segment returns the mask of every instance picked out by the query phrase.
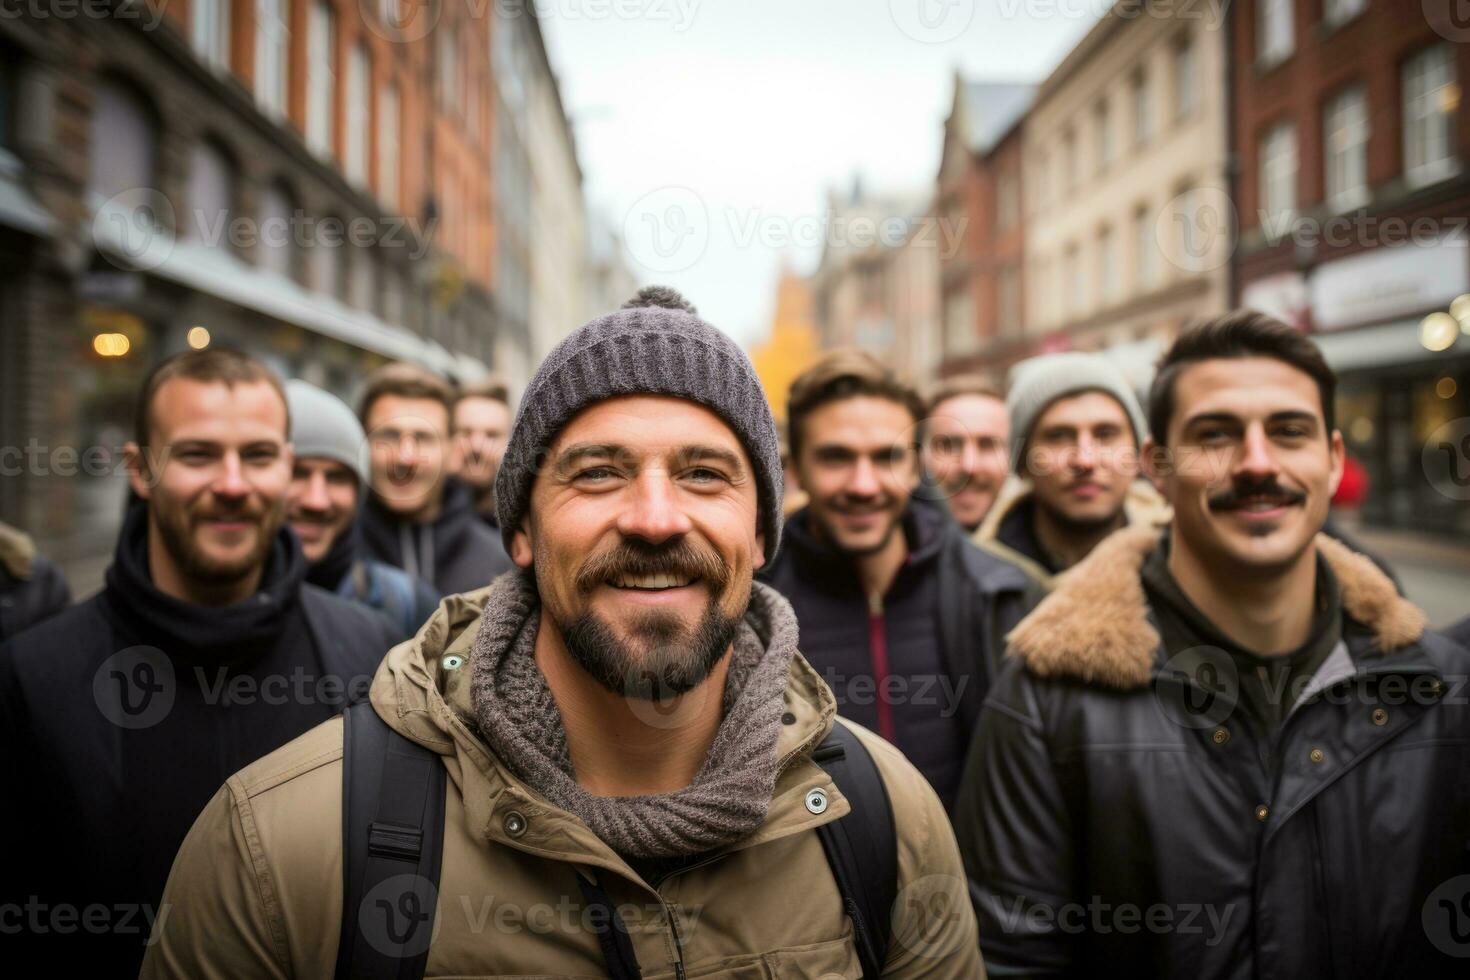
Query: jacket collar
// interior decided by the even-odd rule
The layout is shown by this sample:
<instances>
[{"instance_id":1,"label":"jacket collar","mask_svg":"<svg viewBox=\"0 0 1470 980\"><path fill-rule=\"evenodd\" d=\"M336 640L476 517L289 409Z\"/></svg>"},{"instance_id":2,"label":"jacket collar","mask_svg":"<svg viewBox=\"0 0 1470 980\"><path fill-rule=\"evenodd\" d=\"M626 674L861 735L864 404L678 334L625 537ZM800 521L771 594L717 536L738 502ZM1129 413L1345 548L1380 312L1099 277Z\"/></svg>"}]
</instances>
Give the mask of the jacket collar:
<instances>
[{"instance_id":1,"label":"jacket collar","mask_svg":"<svg viewBox=\"0 0 1470 980\"><path fill-rule=\"evenodd\" d=\"M1007 655L1020 658L1033 673L1045 677L1066 677L1119 690L1132 690L1149 684L1161 638L1151 622L1140 573L1144 561L1158 540L1159 531L1151 527L1129 527L1112 534L1079 564L1057 578L1054 590L1009 634ZM1371 631L1377 650L1387 652L1414 644L1425 630L1425 614L1398 594L1389 578L1368 559L1320 532L1314 542L1339 582L1345 614Z\"/></svg>"},{"instance_id":2,"label":"jacket collar","mask_svg":"<svg viewBox=\"0 0 1470 980\"><path fill-rule=\"evenodd\" d=\"M555 806L518 779L477 734L471 700L471 651L484 607L505 576L485 588L445 598L417 636L389 650L374 679L369 696L380 716L396 731L443 756L447 772L462 798L466 824L472 836L553 859L607 868L637 882L640 876L577 817ZM793 657L783 698L787 720L777 740L778 774L765 824L735 850L803 831L845 815L851 808L824 771L811 758L812 750L826 737L838 713L832 691L799 653ZM822 815L812 815L804 805L806 794L814 787L824 788L831 803ZM525 819L526 830L514 838L506 831L506 815L513 810Z\"/></svg>"}]
</instances>

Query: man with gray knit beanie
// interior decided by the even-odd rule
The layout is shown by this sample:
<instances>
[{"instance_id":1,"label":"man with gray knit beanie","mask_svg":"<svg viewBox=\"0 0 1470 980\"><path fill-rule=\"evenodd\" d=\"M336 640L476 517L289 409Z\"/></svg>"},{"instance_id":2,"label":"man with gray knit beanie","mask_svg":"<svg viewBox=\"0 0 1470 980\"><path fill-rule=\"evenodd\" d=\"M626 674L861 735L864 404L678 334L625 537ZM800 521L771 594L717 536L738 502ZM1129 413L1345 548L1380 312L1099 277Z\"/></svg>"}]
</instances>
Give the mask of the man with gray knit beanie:
<instances>
[{"instance_id":1,"label":"man with gray knit beanie","mask_svg":"<svg viewBox=\"0 0 1470 980\"><path fill-rule=\"evenodd\" d=\"M782 475L775 424L748 357L671 289L649 287L621 309L575 330L545 359L523 396L495 486L501 536L517 568L483 589L447 599L417 638L389 652L366 703L349 713L347 728L387 729L400 757L446 773L442 836L431 844L409 826L428 805L389 789L364 812L396 812L378 831L378 865L355 863L356 844L343 842L342 787L389 776L390 763L358 762L359 738L326 724L238 774L204 811L178 856L165 899L175 911L151 951L142 976L265 974L361 976L386 955L418 958L392 975L678 976L780 972L794 976L983 977L977 937L954 837L935 793L894 747L837 717L833 694L797 650L797 624L789 603L752 576L775 555L781 530ZM431 875L385 871L385 855L443 848ZM506 911L548 910L546 928L506 919ZM341 949L320 940L336 932L341 908Z\"/></svg>"},{"instance_id":2,"label":"man with gray knit beanie","mask_svg":"<svg viewBox=\"0 0 1470 980\"><path fill-rule=\"evenodd\" d=\"M1002 494L972 537L978 546L1021 567L1040 588L1050 590L1057 574L1082 560L1098 543L1125 524L1152 525L1168 522L1169 510L1152 486L1141 480L1139 454L1148 430L1137 398L1122 373L1104 354L1071 351L1036 357L1014 367L1006 401L1011 425L1011 469L1017 478Z\"/></svg>"}]
</instances>

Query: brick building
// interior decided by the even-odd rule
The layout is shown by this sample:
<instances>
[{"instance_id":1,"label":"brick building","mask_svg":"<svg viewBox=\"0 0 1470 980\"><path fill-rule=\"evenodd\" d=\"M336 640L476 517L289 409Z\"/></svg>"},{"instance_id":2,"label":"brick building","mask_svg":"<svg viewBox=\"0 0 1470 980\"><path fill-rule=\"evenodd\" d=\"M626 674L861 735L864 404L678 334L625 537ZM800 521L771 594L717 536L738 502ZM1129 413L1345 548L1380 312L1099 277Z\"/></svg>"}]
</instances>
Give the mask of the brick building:
<instances>
[{"instance_id":1,"label":"brick building","mask_svg":"<svg viewBox=\"0 0 1470 980\"><path fill-rule=\"evenodd\" d=\"M454 376L474 376L494 365L496 326L490 17L471 18L465 6L331 0L190 0L162 5L85 5L0 20L0 444L7 451L0 483L0 517L29 529L88 590L107 555L122 509L121 448L140 379L159 359L187 346L227 344L255 351L285 375L308 378L350 398L365 371L389 358L411 359Z\"/></svg>"},{"instance_id":2,"label":"brick building","mask_svg":"<svg viewBox=\"0 0 1470 980\"><path fill-rule=\"evenodd\" d=\"M942 359L939 374L950 374L1004 368L1028 352L1024 331L1024 249L1022 143L1023 120L1036 88L1029 84L966 81L956 73L951 113L945 123L943 152L936 186L936 214L958 237L958 249L940 253Z\"/></svg>"},{"instance_id":3,"label":"brick building","mask_svg":"<svg viewBox=\"0 0 1470 980\"><path fill-rule=\"evenodd\" d=\"M1453 2L1419 4L1384 0L1242 0L1230 8L1232 143L1240 235L1233 268L1235 296L1242 305L1265 310L1311 331L1340 378L1338 420L1350 453L1366 466L1372 486L1362 513L1369 522L1470 536L1470 505L1456 484L1458 461L1435 454L1435 445L1456 443L1454 426L1470 415L1470 200L1470 106L1462 96L1470 71L1470 27L1451 18Z\"/></svg>"}]
</instances>

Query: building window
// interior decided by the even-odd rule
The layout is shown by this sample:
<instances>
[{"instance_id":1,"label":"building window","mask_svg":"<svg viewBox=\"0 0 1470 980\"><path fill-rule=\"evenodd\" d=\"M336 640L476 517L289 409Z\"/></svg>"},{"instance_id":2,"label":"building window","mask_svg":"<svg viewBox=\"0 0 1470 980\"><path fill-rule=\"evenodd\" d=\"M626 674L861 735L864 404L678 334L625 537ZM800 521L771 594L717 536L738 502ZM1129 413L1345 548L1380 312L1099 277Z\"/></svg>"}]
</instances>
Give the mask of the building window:
<instances>
[{"instance_id":1,"label":"building window","mask_svg":"<svg viewBox=\"0 0 1470 980\"><path fill-rule=\"evenodd\" d=\"M436 33L438 50L438 80L440 104L447 113L458 114L462 108L463 79L461 75L457 32L440 28Z\"/></svg>"},{"instance_id":2,"label":"building window","mask_svg":"<svg viewBox=\"0 0 1470 980\"><path fill-rule=\"evenodd\" d=\"M1063 311L1064 315L1072 315L1086 308L1085 292L1079 248L1075 244L1067 247L1063 257L1062 287Z\"/></svg>"},{"instance_id":3,"label":"building window","mask_svg":"<svg viewBox=\"0 0 1470 980\"><path fill-rule=\"evenodd\" d=\"M1048 196L1051 190L1050 173L1049 168L1050 162L1045 152L1038 152L1034 171L1034 175L1030 181L1034 188L1032 195L1033 205L1032 214L1045 207L1049 204Z\"/></svg>"},{"instance_id":4,"label":"building window","mask_svg":"<svg viewBox=\"0 0 1470 980\"><path fill-rule=\"evenodd\" d=\"M369 100L369 81L370 67L368 54L365 47L359 43L353 49L349 57L346 91L347 109L345 176L358 186L366 186L368 177L368 143L370 121Z\"/></svg>"},{"instance_id":5,"label":"building window","mask_svg":"<svg viewBox=\"0 0 1470 980\"><path fill-rule=\"evenodd\" d=\"M1144 147L1152 137L1153 122L1149 97L1148 75L1141 70L1134 74L1132 81L1132 94L1134 129L1133 133L1135 146Z\"/></svg>"},{"instance_id":6,"label":"building window","mask_svg":"<svg viewBox=\"0 0 1470 980\"><path fill-rule=\"evenodd\" d=\"M1257 63L1263 66L1273 65L1289 57L1294 49L1294 0L1259 0L1257 7Z\"/></svg>"},{"instance_id":7,"label":"building window","mask_svg":"<svg viewBox=\"0 0 1470 980\"><path fill-rule=\"evenodd\" d=\"M285 187L278 183L273 183L266 186L260 197L259 214L259 227L260 267L290 280L296 271L294 231L292 217L296 209L291 196Z\"/></svg>"},{"instance_id":8,"label":"building window","mask_svg":"<svg viewBox=\"0 0 1470 980\"><path fill-rule=\"evenodd\" d=\"M1097 140L1097 159L1099 172L1104 171L1111 165L1114 159L1114 142L1108 104L1105 99L1099 101L1096 106L1094 112Z\"/></svg>"},{"instance_id":9,"label":"building window","mask_svg":"<svg viewBox=\"0 0 1470 980\"><path fill-rule=\"evenodd\" d=\"M1021 293L1019 271L1014 265L1001 268L998 277L998 333L1003 336L1013 336L1021 333Z\"/></svg>"},{"instance_id":10,"label":"building window","mask_svg":"<svg viewBox=\"0 0 1470 980\"><path fill-rule=\"evenodd\" d=\"M230 247L228 234L233 206L236 181L235 168L226 153L214 141L205 139L196 143L192 149L188 182L188 200L185 214L181 216L179 233L184 237L211 247Z\"/></svg>"},{"instance_id":11,"label":"building window","mask_svg":"<svg viewBox=\"0 0 1470 980\"><path fill-rule=\"evenodd\" d=\"M1454 119L1460 98L1460 90L1456 83L1451 46L1443 43L1427 49L1405 63L1402 76L1403 101L1404 173L1411 184L1419 185L1441 179L1458 171L1454 148Z\"/></svg>"},{"instance_id":12,"label":"building window","mask_svg":"<svg viewBox=\"0 0 1470 980\"><path fill-rule=\"evenodd\" d=\"M1344 23L1362 12L1366 6L1366 0L1324 0L1324 19L1327 24L1334 26Z\"/></svg>"},{"instance_id":13,"label":"building window","mask_svg":"<svg viewBox=\"0 0 1470 980\"><path fill-rule=\"evenodd\" d=\"M947 355L954 356L969 353L976 349L978 338L975 327L973 309L973 301L968 289L961 289L950 294L946 299L944 311L945 346Z\"/></svg>"},{"instance_id":14,"label":"building window","mask_svg":"<svg viewBox=\"0 0 1470 980\"><path fill-rule=\"evenodd\" d=\"M1296 182L1298 163L1296 128L1290 123L1281 123L1269 130L1261 143L1259 167L1261 194L1261 223L1278 223L1290 220L1296 213Z\"/></svg>"},{"instance_id":15,"label":"building window","mask_svg":"<svg viewBox=\"0 0 1470 980\"><path fill-rule=\"evenodd\" d=\"M1020 219L1020 197L1018 176L1014 171L1000 174L997 180L997 205L996 210L998 231L1004 232L1016 227ZM956 223L955 229L963 228L963 223Z\"/></svg>"},{"instance_id":16,"label":"building window","mask_svg":"<svg viewBox=\"0 0 1470 980\"><path fill-rule=\"evenodd\" d=\"M1098 238L1098 287L1097 294L1105 304L1112 301L1118 295L1120 283L1117 252L1116 237L1111 227L1104 227L1100 232Z\"/></svg>"},{"instance_id":17,"label":"building window","mask_svg":"<svg viewBox=\"0 0 1470 980\"><path fill-rule=\"evenodd\" d=\"M1328 103L1324 117L1325 192L1328 203L1335 211L1345 211L1363 204L1368 197L1366 154L1369 134L1369 122L1365 93L1362 86L1354 86L1339 94Z\"/></svg>"},{"instance_id":18,"label":"building window","mask_svg":"<svg viewBox=\"0 0 1470 980\"><path fill-rule=\"evenodd\" d=\"M358 246L348 243L343 246L349 258L349 266L347 290L347 302L354 308L370 313L374 313L375 287L375 257L369 246Z\"/></svg>"},{"instance_id":19,"label":"building window","mask_svg":"<svg viewBox=\"0 0 1470 980\"><path fill-rule=\"evenodd\" d=\"M1062 145L1063 187L1065 192L1069 195L1077 190L1079 183L1079 172L1075 132L1069 128L1064 135Z\"/></svg>"},{"instance_id":20,"label":"building window","mask_svg":"<svg viewBox=\"0 0 1470 980\"><path fill-rule=\"evenodd\" d=\"M1196 51L1192 38L1185 34L1177 41L1173 52L1175 92L1175 119L1184 119L1196 110L1198 99Z\"/></svg>"},{"instance_id":21,"label":"building window","mask_svg":"<svg viewBox=\"0 0 1470 980\"><path fill-rule=\"evenodd\" d=\"M231 0L193 0L191 7L191 40L195 51L204 62L219 69L227 69L229 65Z\"/></svg>"},{"instance_id":22,"label":"building window","mask_svg":"<svg viewBox=\"0 0 1470 980\"><path fill-rule=\"evenodd\" d=\"M106 151L89 153L90 169L88 185L89 203L94 209L122 192L156 187L155 176L158 133L154 115L148 103L128 84L117 79L107 79L98 86L90 122L90 145Z\"/></svg>"},{"instance_id":23,"label":"building window","mask_svg":"<svg viewBox=\"0 0 1470 980\"><path fill-rule=\"evenodd\" d=\"M315 225L316 232L311 243L311 266L310 287L315 291L344 301L347 294L346 272L344 259L345 237L345 222L333 215L322 220Z\"/></svg>"},{"instance_id":24,"label":"building window","mask_svg":"<svg viewBox=\"0 0 1470 980\"><path fill-rule=\"evenodd\" d=\"M315 0L310 11L307 67L308 85L306 138L309 146L320 155L330 156L334 149L335 118L334 95L336 83L336 33L335 14L328 0Z\"/></svg>"},{"instance_id":25,"label":"building window","mask_svg":"<svg viewBox=\"0 0 1470 980\"><path fill-rule=\"evenodd\" d=\"M1146 206L1139 206L1134 213L1133 222L1135 287L1140 293L1151 289L1157 281L1158 269L1158 250L1154 224Z\"/></svg>"},{"instance_id":26,"label":"building window","mask_svg":"<svg viewBox=\"0 0 1470 980\"><path fill-rule=\"evenodd\" d=\"M378 197L388 208L395 208L399 202L400 118L400 105L398 91L394 84L388 83L382 89L379 102L378 145Z\"/></svg>"},{"instance_id":27,"label":"building window","mask_svg":"<svg viewBox=\"0 0 1470 980\"><path fill-rule=\"evenodd\" d=\"M255 90L257 98L263 108L276 115L285 115L289 53L289 30L287 22L286 0L255 0Z\"/></svg>"}]
</instances>

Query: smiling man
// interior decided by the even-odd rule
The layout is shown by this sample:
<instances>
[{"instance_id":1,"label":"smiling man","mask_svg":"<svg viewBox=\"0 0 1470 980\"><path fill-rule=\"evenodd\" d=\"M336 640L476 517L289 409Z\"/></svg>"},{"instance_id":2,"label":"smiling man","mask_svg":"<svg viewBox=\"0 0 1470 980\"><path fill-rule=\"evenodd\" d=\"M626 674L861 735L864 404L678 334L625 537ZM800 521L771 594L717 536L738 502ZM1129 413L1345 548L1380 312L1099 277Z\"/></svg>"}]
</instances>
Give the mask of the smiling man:
<instances>
[{"instance_id":1,"label":"smiling man","mask_svg":"<svg viewBox=\"0 0 1470 980\"><path fill-rule=\"evenodd\" d=\"M1085 352L1064 352L1035 358L1017 365L1007 400L1011 424L1010 463L1020 481L991 508L973 538L978 545L1022 567L1040 587L1050 588L1056 575L1079 562L1103 539L1126 524L1145 525L1167 521L1167 511L1152 488L1139 480L1139 453L1144 435L1144 415L1126 379L1104 355Z\"/></svg>"},{"instance_id":2,"label":"smiling man","mask_svg":"<svg viewBox=\"0 0 1470 980\"><path fill-rule=\"evenodd\" d=\"M787 551L761 575L791 601L802 625L803 651L836 692L840 712L896 744L919 768L947 805L952 804L970 741L1006 635L1036 599L1022 569L974 546L932 493L915 493L920 474L918 434L924 406L914 390L868 353L847 349L826 356L793 381L788 406L793 467L810 502L786 521Z\"/></svg>"},{"instance_id":3,"label":"smiling man","mask_svg":"<svg viewBox=\"0 0 1470 980\"><path fill-rule=\"evenodd\" d=\"M839 727L831 693L796 650L797 623L787 602L751 577L778 550L782 490L775 424L748 358L669 289L648 288L622 310L577 329L546 358L525 394L495 486L502 533L518 568L487 588L447 600L417 639L393 649L364 704L237 774L205 810L180 852L166 894L175 911L145 963L143 977L496 976L836 976L970 978L984 976L957 851L941 804L899 752L868 733ZM362 814L393 812L344 841L343 782L352 801L393 770L414 776L409 788L386 789ZM828 835L881 825L890 816L892 833L874 836L840 883L828 862ZM827 769L838 761L873 774L867 791L845 792ZM863 895L891 894L878 903L851 897L860 878L886 865L893 874ZM392 730L388 747L368 756L363 732Z\"/></svg>"},{"instance_id":4,"label":"smiling man","mask_svg":"<svg viewBox=\"0 0 1470 980\"><path fill-rule=\"evenodd\" d=\"M451 416L454 445L451 458L451 471L473 491L476 512L493 528L498 528L495 510L494 485L496 475L505 451L512 420L508 389L504 382L494 378L460 387L454 399Z\"/></svg>"},{"instance_id":5,"label":"smiling man","mask_svg":"<svg viewBox=\"0 0 1470 980\"><path fill-rule=\"evenodd\" d=\"M923 427L923 465L939 488L953 517L968 534L976 531L995 502L1009 472L1009 418L1003 396L982 377L962 377L946 380L930 395Z\"/></svg>"},{"instance_id":6,"label":"smiling man","mask_svg":"<svg viewBox=\"0 0 1470 980\"><path fill-rule=\"evenodd\" d=\"M280 382L262 363L235 351L213 349L170 357L149 375L139 399L134 440L127 448L129 484L134 495L101 593L0 646L0 728L6 747L3 774L12 791L0 811L8 840L25 842L9 856L0 902L33 903L40 911L22 918L19 943L62 972L104 976L135 975L152 922L169 914L158 903L173 855L199 811L230 773L340 711L349 695L362 693L380 658L397 637L376 613L305 583L307 566L295 538L283 526L283 509L292 471L287 405ZM101 927L77 930L54 917L105 909Z\"/></svg>"},{"instance_id":7,"label":"smiling man","mask_svg":"<svg viewBox=\"0 0 1470 980\"><path fill-rule=\"evenodd\" d=\"M1470 710L1463 695L1470 653L1424 628L1424 619L1372 562L1321 532L1343 465L1343 440L1334 423L1335 378L1315 345L1299 332L1260 314L1240 311L1183 332L1164 358L1151 393L1146 469L1174 510L1166 532L1134 527L1100 544L1010 636L1010 662L992 692L955 815L988 960L1017 975L1070 976L1100 963L1119 976L1463 976L1464 943L1443 911L1459 912L1470 873Z\"/></svg>"}]
</instances>

